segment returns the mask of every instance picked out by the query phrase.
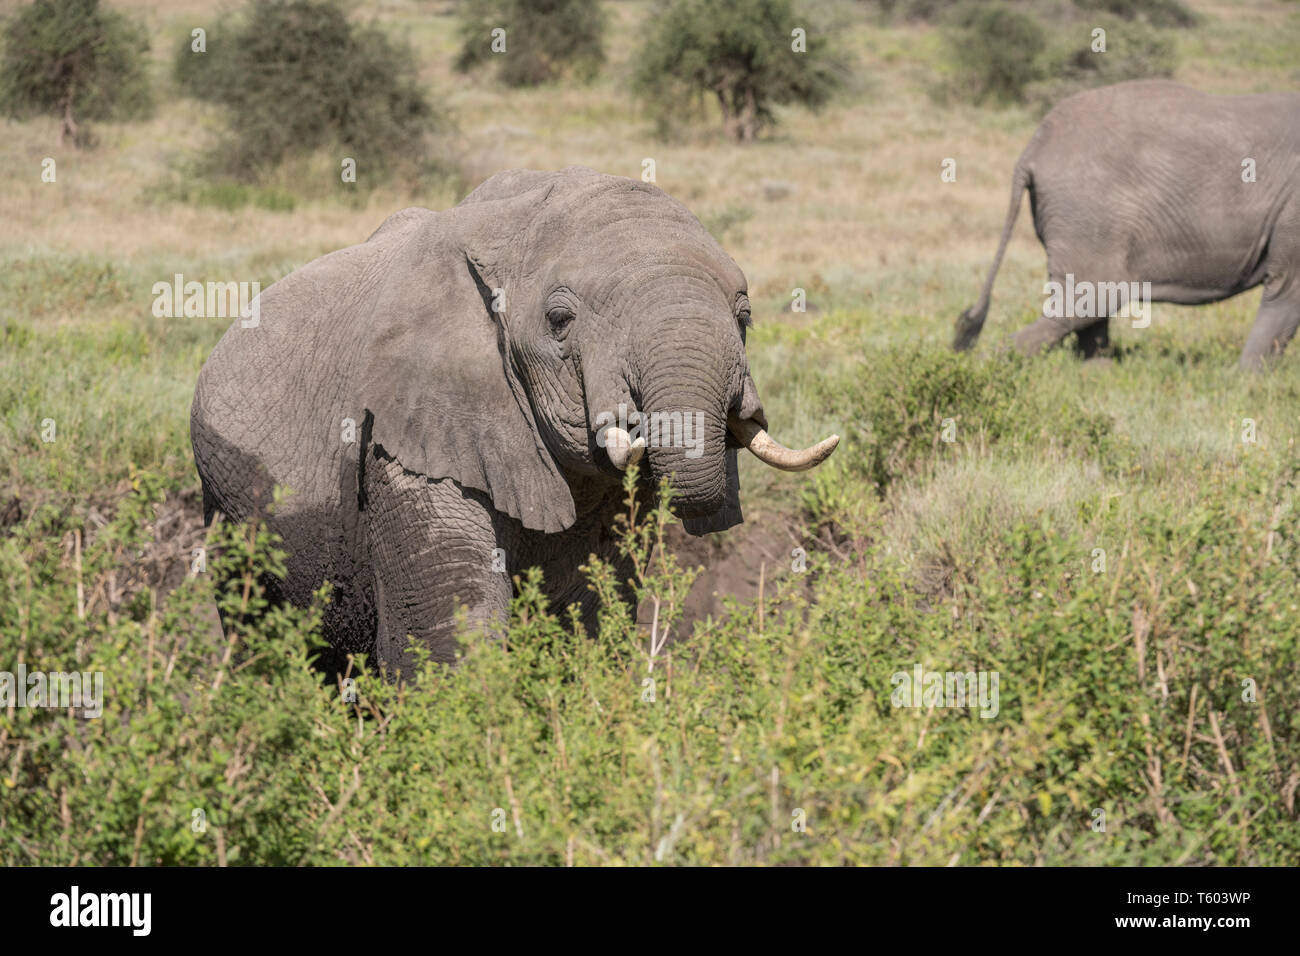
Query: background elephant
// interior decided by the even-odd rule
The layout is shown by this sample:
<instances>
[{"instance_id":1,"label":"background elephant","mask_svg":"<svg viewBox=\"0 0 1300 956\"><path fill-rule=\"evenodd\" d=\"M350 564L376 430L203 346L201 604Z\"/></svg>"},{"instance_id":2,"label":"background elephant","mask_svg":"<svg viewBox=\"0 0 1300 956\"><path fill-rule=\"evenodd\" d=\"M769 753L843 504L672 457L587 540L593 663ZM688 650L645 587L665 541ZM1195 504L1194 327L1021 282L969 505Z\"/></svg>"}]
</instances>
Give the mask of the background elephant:
<instances>
[{"instance_id":1,"label":"background elephant","mask_svg":"<svg viewBox=\"0 0 1300 956\"><path fill-rule=\"evenodd\" d=\"M1047 252L1049 280L1065 285L1067 274L1077 283L1151 282L1151 300L1191 305L1217 301L1262 284L1263 299L1240 359L1243 367L1257 367L1287 346L1300 320L1300 93L1282 93L1227 97L1208 95L1168 81L1137 81L1084 92L1064 100L1047 115L1015 165L1011 200L997 253L977 303L958 317L954 346L961 351L974 345L986 318L992 286L1017 215L1023 191L1028 190L1036 231ZM1046 314L1014 336L1017 347L1028 353L1056 343L1076 331L1082 351L1089 355L1108 344L1108 317L1104 308L1090 316L1062 317Z\"/></svg>"},{"instance_id":2,"label":"background elephant","mask_svg":"<svg viewBox=\"0 0 1300 956\"><path fill-rule=\"evenodd\" d=\"M561 172L508 171L492 177L450 212L406 209L389 218L365 243L319 258L264 291L256 328L233 323L201 370L192 407L191 437L209 523L217 512L237 521L265 515L275 484L295 492L267 518L290 552L288 579L275 586L275 596L301 605L325 579L334 585L324 634L339 651L374 652L388 669L406 667L407 634L427 644L436 660L455 657L454 607L463 603L478 624L500 619L511 597L511 575L528 566L542 566L550 599L561 607L576 601L590 617L594 600L577 568L593 553L618 563L610 528L621 500L621 468L644 451L649 481L672 474L678 494L674 505L692 534L722 530L741 521L736 452L743 445L775 466L799 471L827 457L837 436L799 453L773 443L743 349L750 312L743 273L685 207L651 185L571 167ZM622 405L633 411L700 415L703 442L694 448L638 439L635 429L604 428Z\"/></svg>"}]
</instances>

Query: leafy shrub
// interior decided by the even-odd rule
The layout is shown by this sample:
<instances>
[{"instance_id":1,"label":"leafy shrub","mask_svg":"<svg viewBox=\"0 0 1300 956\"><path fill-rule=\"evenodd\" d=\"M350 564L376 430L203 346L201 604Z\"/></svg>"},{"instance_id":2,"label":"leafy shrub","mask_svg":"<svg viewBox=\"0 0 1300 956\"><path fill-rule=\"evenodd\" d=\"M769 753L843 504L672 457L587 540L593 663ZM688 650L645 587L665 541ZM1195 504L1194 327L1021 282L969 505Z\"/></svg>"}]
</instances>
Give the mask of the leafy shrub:
<instances>
[{"instance_id":1,"label":"leafy shrub","mask_svg":"<svg viewBox=\"0 0 1300 956\"><path fill-rule=\"evenodd\" d=\"M17 118L41 114L60 117L60 143L70 139L78 146L93 145L94 137L85 121L129 119L147 114L154 107L145 66L149 44L146 29L125 16L102 9L98 0L37 0L24 8L5 26L0 71L0 102L6 112Z\"/></svg>"},{"instance_id":2,"label":"leafy shrub","mask_svg":"<svg viewBox=\"0 0 1300 956\"><path fill-rule=\"evenodd\" d=\"M1043 113L1061 99L1085 89L1133 80L1172 77L1177 61L1176 46L1170 37L1149 27L1113 22L1102 25L1106 32L1106 52L1094 52L1090 39L1073 48L1063 48L1049 55L1046 72L1052 78L1034 85L1028 92Z\"/></svg>"},{"instance_id":3,"label":"leafy shrub","mask_svg":"<svg viewBox=\"0 0 1300 956\"><path fill-rule=\"evenodd\" d=\"M1080 14L1065 18L1070 27L1058 33L1067 40L1053 45L1032 6L1011 6L1005 3L963 3L946 14L945 46L955 74L935 89L939 96L955 96L979 102L1019 103L1030 99L1044 112L1064 97L1088 88L1131 80L1172 76L1178 58L1173 40L1152 25L1187 25L1173 12L1179 5L1173 0L1164 16L1154 11L1166 9L1159 2L1147 5L1135 0L1096 0L1079 6L1092 10L1105 10L1119 17L1099 24L1076 22ZM1093 51L1092 30L1099 26L1106 30L1106 51ZM1146 20L1145 24L1125 23L1123 18Z\"/></svg>"},{"instance_id":4,"label":"leafy shrub","mask_svg":"<svg viewBox=\"0 0 1300 956\"><path fill-rule=\"evenodd\" d=\"M1000 362L968 363L933 349L897 350L877 363L881 375L862 378L848 386L851 393L839 400L862 411L849 425L852 447L866 449L862 464L866 478L882 491L901 474L911 470L940 446L943 421L952 419L965 434L980 433L995 441L1005 429L1015 398L1015 379Z\"/></svg>"},{"instance_id":5,"label":"leafy shrub","mask_svg":"<svg viewBox=\"0 0 1300 956\"><path fill-rule=\"evenodd\" d=\"M949 54L958 72L962 89L978 104L990 98L1002 103L1021 102L1027 85L1044 77L1042 57L1047 41L1047 34L1036 18L1001 3L984 3L960 9L953 17L945 36Z\"/></svg>"},{"instance_id":6,"label":"leafy shrub","mask_svg":"<svg viewBox=\"0 0 1300 956\"><path fill-rule=\"evenodd\" d=\"M469 0L462 4L461 47L456 63L458 69L466 71L490 61L496 61L499 79L511 86L532 86L552 81L568 73L584 81L593 78L604 62L603 39L607 20L599 0ZM492 51L493 33L497 28L505 31L503 52Z\"/></svg>"},{"instance_id":7,"label":"leafy shrub","mask_svg":"<svg viewBox=\"0 0 1300 956\"><path fill-rule=\"evenodd\" d=\"M885 0L886 12L890 12L894 9L900 9L907 20L935 22L946 16L955 8L964 4L968 0L901 0Z\"/></svg>"},{"instance_id":8,"label":"leafy shrub","mask_svg":"<svg viewBox=\"0 0 1300 956\"><path fill-rule=\"evenodd\" d=\"M1084 10L1105 12L1127 20L1144 20L1156 27L1192 27L1200 21L1198 15L1179 0L1074 0L1076 6Z\"/></svg>"},{"instance_id":9,"label":"leafy shrub","mask_svg":"<svg viewBox=\"0 0 1300 956\"><path fill-rule=\"evenodd\" d=\"M1185 27L1192 26L1199 22L1199 17L1180 0L1073 0L1074 7L1079 11L1108 13L1126 20L1144 20L1154 26ZM874 4L885 16L899 13L907 20L930 22L940 22L951 14L954 9L968 5L971 0L874 0ZM1045 6L1038 0L1014 0L1014 5L1021 10L1032 12ZM1066 19L1070 19L1071 11L1061 3L1047 9L1061 14Z\"/></svg>"},{"instance_id":10,"label":"leafy shrub","mask_svg":"<svg viewBox=\"0 0 1300 956\"><path fill-rule=\"evenodd\" d=\"M172 78L183 95L210 102L218 102L220 84L222 80L219 62L227 44L224 33L231 28L230 20L215 21L204 27L201 42L192 32L185 34L175 48L172 64Z\"/></svg>"},{"instance_id":11,"label":"leafy shrub","mask_svg":"<svg viewBox=\"0 0 1300 956\"><path fill-rule=\"evenodd\" d=\"M1116 450L1110 417L1058 399L1046 390L1027 391L1023 360L1013 352L1000 353L986 360L969 361L961 355L928 347L891 348L871 361L872 372L839 382L839 390L826 398L832 407L860 409L846 424L845 443L858 451L852 459L832 459L825 470L828 479L844 468L874 485L881 494L902 475L927 473L953 449L1006 446L1008 450L1020 447L1086 449L1105 465Z\"/></svg>"},{"instance_id":12,"label":"leafy shrub","mask_svg":"<svg viewBox=\"0 0 1300 956\"><path fill-rule=\"evenodd\" d=\"M1293 507L1297 469L1294 460L1277 469L1251 462L1233 479L1212 476L1201 504L1185 513L1172 509L1149 510L1135 527L1102 529L1109 562L1097 569L1092 542L1070 541L1031 527L1016 528L995 545L978 582L953 599L963 622L956 628L993 660L1038 658L1043 669L1041 680L1024 671L1019 691L1003 692L1007 717L1018 725L1046 719L1057 780L1029 771L1029 788L1043 794L1041 813L1031 813L1026 835L1037 846L1101 839L1123 855L1164 854L1181 842L1188 859L1292 858L1300 848L1300 835L1294 834L1297 743L1295 709L1279 707L1280 682L1297 649L1295 606L1297 523ZM1066 816L1103 808L1109 820L1105 834L1070 833L1051 808L1063 800ZM1260 840L1260 820L1275 836Z\"/></svg>"},{"instance_id":13,"label":"leafy shrub","mask_svg":"<svg viewBox=\"0 0 1300 956\"><path fill-rule=\"evenodd\" d=\"M247 179L287 158L327 147L340 148L363 168L382 170L428 158L426 137L443 123L421 90L417 65L410 48L393 44L377 27L352 27L336 0L251 0L240 22L216 26L208 51L194 53L189 35L178 51L174 71L178 82L188 93L224 106L234 141L222 152L227 170Z\"/></svg>"},{"instance_id":14,"label":"leafy shrub","mask_svg":"<svg viewBox=\"0 0 1300 956\"><path fill-rule=\"evenodd\" d=\"M778 580L761 608L734 605L730 619L699 625L688 641L656 649L613 596L620 586L607 566L592 566L592 584L607 602L598 634L588 636L566 612L548 607L535 574L520 577L504 642L467 635L458 669L427 663L401 686L358 668L345 683L311 668L318 611L266 608L264 576L283 574L283 552L257 527L214 530L207 568L163 601L124 567L152 539L151 514L166 488L143 474L111 523L89 538L79 563L70 540L80 520L46 508L0 540L0 636L33 670L102 670L107 681L101 720L53 709L0 708L0 864L722 864L1188 864L1293 865L1300 860L1295 781L1300 780L1300 716L1285 704L1300 640L1293 625L1300 580L1295 468L1248 462L1240 475L1212 477L1197 508L1153 510L1136 527L1100 524L1093 539L1053 534L1031 524L1005 529L942 604L917 599L892 557L865 544L847 562L810 554L811 594ZM638 567L633 590L660 603L655 639L672 625L690 577L655 548L670 518L662 506L641 514L629 507L623 543ZM927 671L998 672L997 715L982 719L976 707L894 707L895 676L921 664ZM230 623L230 638L215 634L200 608L215 597ZM1100 572L1088 562L1099 541L1111 556ZM105 599L106 574L116 569L119 600Z\"/></svg>"},{"instance_id":15,"label":"leafy shrub","mask_svg":"<svg viewBox=\"0 0 1300 956\"><path fill-rule=\"evenodd\" d=\"M726 135L741 141L755 140L761 131L775 123L774 105L797 104L815 109L824 103L842 80L843 67L825 39L788 0L739 0L728 5L727 16L720 16L715 6L703 0L667 0L656 17L639 55L633 81L634 90L656 113L662 127L669 115L696 112L703 98L711 95L718 103ZM794 52L792 31L799 27L806 31L806 52Z\"/></svg>"}]
</instances>

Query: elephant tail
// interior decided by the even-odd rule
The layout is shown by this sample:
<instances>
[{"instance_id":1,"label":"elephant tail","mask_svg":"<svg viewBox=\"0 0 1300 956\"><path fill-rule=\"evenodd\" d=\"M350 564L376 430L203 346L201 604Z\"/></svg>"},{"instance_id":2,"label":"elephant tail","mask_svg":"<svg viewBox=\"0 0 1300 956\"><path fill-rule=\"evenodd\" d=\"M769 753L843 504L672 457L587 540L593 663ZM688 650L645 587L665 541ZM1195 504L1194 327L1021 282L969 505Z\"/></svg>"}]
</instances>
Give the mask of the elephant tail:
<instances>
[{"instance_id":1,"label":"elephant tail","mask_svg":"<svg viewBox=\"0 0 1300 956\"><path fill-rule=\"evenodd\" d=\"M973 347L980 334L988 312L992 288L1015 224L1025 189L1032 186L1032 176L1027 163L1028 148L1018 161L1014 172L1010 202L996 254L977 302L962 312L957 319L953 348L958 351L965 351Z\"/></svg>"}]
</instances>

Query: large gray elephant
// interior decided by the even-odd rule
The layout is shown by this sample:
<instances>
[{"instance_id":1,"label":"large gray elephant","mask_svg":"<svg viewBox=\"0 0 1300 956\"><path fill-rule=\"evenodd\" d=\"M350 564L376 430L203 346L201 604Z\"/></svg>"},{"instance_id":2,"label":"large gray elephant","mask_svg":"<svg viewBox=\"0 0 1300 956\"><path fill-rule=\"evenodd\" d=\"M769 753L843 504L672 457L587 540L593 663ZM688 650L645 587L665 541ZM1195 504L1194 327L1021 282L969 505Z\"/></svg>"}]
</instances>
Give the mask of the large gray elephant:
<instances>
[{"instance_id":1,"label":"large gray elephant","mask_svg":"<svg viewBox=\"0 0 1300 956\"><path fill-rule=\"evenodd\" d=\"M1287 346L1300 321L1300 93L1212 96L1169 81L1136 81L1084 92L1063 100L1046 116L1015 166L1010 204L997 252L977 303L958 316L954 346L961 351L974 345L986 318L992 286L1012 231L1024 190L1028 190L1036 232L1047 253L1049 282L1090 291L1095 305L1063 316L1058 302L1015 336L1015 345L1027 354L1058 343L1073 331L1085 356L1107 346L1114 289L1149 282L1150 300L1194 305L1221 300L1262 284L1264 296L1241 356L1241 366L1256 369Z\"/></svg>"},{"instance_id":2,"label":"large gray elephant","mask_svg":"<svg viewBox=\"0 0 1300 956\"><path fill-rule=\"evenodd\" d=\"M508 609L514 573L540 565L553 607L578 603L589 620L596 607L578 567L594 552L629 573L610 532L622 498L622 470L645 454L649 481L672 475L678 512L693 535L722 530L741 521L736 454L742 446L775 467L802 471L832 453L837 435L801 452L772 441L743 347L751 313L743 273L687 209L652 185L574 167L559 172L509 171L493 176L450 212L411 208L392 215L365 243L323 256L263 291L255 321L234 321L201 370L192 407L191 436L208 519L265 517L289 551L287 579L273 584L273 597L302 605L326 579L334 585L324 635L341 652L373 652L390 673L410 666L408 635L427 646L435 660L455 659L455 605L468 607L471 622L494 627ZM274 486L293 492L267 516Z\"/></svg>"}]
</instances>

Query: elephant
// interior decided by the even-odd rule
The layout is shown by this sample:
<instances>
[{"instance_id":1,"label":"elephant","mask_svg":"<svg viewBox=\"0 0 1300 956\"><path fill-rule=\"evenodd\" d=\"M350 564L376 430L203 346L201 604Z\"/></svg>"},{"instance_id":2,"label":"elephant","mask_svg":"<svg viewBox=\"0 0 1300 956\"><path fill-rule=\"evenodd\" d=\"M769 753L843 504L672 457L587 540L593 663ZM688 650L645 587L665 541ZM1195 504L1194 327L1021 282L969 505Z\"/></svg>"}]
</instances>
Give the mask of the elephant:
<instances>
[{"instance_id":1,"label":"elephant","mask_svg":"<svg viewBox=\"0 0 1300 956\"><path fill-rule=\"evenodd\" d=\"M1040 318L1016 334L1012 342L1026 355L1057 344L1074 331L1080 351L1087 357L1109 348L1109 321L1122 299L1115 290L1137 290L1145 300L1189 304L1216 302L1262 284L1262 301L1240 357L1242 368L1260 369L1285 349L1300 321L1300 93L1213 96L1170 81L1150 80L1123 83L1074 94L1049 111L1015 165L1010 203L996 254L977 302L958 316L954 346L959 351L973 347L987 315L991 290L1017 216L1023 192L1028 191L1036 233L1046 251L1051 294ZM1057 290L1073 287L1085 290L1094 307L1061 310Z\"/></svg>"},{"instance_id":2,"label":"elephant","mask_svg":"<svg viewBox=\"0 0 1300 956\"><path fill-rule=\"evenodd\" d=\"M191 411L191 440L202 489L205 522L262 520L283 539L288 573L266 583L272 600L305 606L324 581L333 587L321 629L336 654L366 653L391 675L410 671L417 642L438 662L458 659L456 607L466 608L469 623L499 634L519 571L539 565L551 606L577 604L588 623L599 609L580 567L592 553L612 563L625 583L633 568L618 552L613 522L624 502L623 475L633 461L650 490L665 476L674 482L673 509L691 535L721 531L741 522L737 453L743 447L774 468L797 471L818 465L837 447L836 434L807 449L789 449L772 439L744 349L751 313L744 274L687 208L651 184L571 166L558 172L511 170L493 175L450 211L407 208L390 216L366 241L305 264L260 293L251 318L235 320L200 369ZM274 502L277 485L291 493Z\"/></svg>"}]
</instances>

